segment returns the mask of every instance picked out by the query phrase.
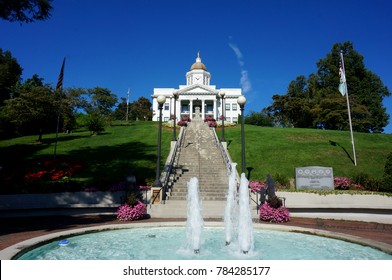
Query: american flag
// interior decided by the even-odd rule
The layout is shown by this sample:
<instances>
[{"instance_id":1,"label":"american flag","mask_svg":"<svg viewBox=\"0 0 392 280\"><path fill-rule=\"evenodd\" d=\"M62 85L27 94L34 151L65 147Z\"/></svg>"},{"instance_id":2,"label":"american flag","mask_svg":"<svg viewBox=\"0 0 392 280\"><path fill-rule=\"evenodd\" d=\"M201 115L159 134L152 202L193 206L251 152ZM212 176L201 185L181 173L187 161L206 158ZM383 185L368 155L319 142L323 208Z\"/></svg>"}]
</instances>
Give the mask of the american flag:
<instances>
[{"instance_id":1,"label":"american flag","mask_svg":"<svg viewBox=\"0 0 392 280\"><path fill-rule=\"evenodd\" d=\"M346 79L343 67L343 63L342 59L343 59L341 56L339 63L339 78L340 76L339 90L343 97L346 93Z\"/></svg>"},{"instance_id":2,"label":"american flag","mask_svg":"<svg viewBox=\"0 0 392 280\"><path fill-rule=\"evenodd\" d=\"M57 85L56 87L56 91L61 91L62 89L63 82L64 70L65 62L65 58L64 58L61 69L58 79Z\"/></svg>"}]
</instances>

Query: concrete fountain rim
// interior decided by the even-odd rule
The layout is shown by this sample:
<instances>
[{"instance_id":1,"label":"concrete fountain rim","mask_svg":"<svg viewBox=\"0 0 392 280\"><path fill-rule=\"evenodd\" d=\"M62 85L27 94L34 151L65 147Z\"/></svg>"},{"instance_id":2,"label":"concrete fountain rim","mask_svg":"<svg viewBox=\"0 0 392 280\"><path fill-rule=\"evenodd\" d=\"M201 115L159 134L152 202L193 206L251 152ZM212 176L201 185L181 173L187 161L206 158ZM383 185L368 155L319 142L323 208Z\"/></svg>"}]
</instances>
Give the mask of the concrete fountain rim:
<instances>
[{"instance_id":1,"label":"concrete fountain rim","mask_svg":"<svg viewBox=\"0 0 392 280\"><path fill-rule=\"evenodd\" d=\"M0 260L10 260L15 259L26 251L52 241L66 238L72 236L92 233L102 231L125 229L138 228L165 227L186 227L186 221L166 222L156 222L134 223L121 224L103 225L67 230L49 234L25 240L4 249L0 253ZM385 243L347 234L339 233L330 231L277 224L265 224L253 223L253 228L256 230L272 230L289 232L315 235L323 237L332 238L354 243L365 246L368 246L392 255L392 245ZM204 221L204 227L224 227L224 222L216 222Z\"/></svg>"}]
</instances>

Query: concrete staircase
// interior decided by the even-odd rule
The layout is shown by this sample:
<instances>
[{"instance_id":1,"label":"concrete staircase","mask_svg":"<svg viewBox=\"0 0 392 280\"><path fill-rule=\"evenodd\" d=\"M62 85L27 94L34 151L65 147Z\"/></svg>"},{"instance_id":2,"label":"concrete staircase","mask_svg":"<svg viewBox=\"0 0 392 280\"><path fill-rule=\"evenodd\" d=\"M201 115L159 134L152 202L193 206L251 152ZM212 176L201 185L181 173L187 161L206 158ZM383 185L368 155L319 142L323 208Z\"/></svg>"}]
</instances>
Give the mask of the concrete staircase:
<instances>
[{"instance_id":1,"label":"concrete staircase","mask_svg":"<svg viewBox=\"0 0 392 280\"><path fill-rule=\"evenodd\" d=\"M226 200L226 194L228 186L228 170L217 143L215 141L214 133L202 120L194 119L189 125L186 131L175 165L177 169L169 196L169 200L186 200L187 190L187 184L192 177L198 177L200 193L202 201L222 201Z\"/></svg>"},{"instance_id":2,"label":"concrete staircase","mask_svg":"<svg viewBox=\"0 0 392 280\"><path fill-rule=\"evenodd\" d=\"M220 149L215 139L214 132L210 127L199 118L194 118L188 125L181 146L178 148L174 165L174 171L171 177L167 199L164 204L153 204L148 206L148 214L155 218L187 218L187 184L193 176L198 178L202 207L203 218L223 218L226 201L226 195L228 188L228 169L224 160Z\"/></svg>"}]
</instances>

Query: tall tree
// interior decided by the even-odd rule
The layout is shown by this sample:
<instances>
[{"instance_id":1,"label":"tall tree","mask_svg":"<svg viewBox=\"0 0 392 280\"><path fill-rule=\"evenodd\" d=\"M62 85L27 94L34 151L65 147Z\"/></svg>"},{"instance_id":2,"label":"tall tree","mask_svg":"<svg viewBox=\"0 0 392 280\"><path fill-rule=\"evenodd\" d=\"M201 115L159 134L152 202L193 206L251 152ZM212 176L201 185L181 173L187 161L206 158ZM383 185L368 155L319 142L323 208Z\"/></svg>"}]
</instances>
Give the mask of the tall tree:
<instances>
[{"instance_id":1,"label":"tall tree","mask_svg":"<svg viewBox=\"0 0 392 280\"><path fill-rule=\"evenodd\" d=\"M106 88L96 87L92 89L88 89L87 91L90 96L91 101L89 106L88 111L95 111L101 115L104 116L108 116L112 113L112 109L115 105L117 101L117 96L114 94L108 89Z\"/></svg>"},{"instance_id":2,"label":"tall tree","mask_svg":"<svg viewBox=\"0 0 392 280\"><path fill-rule=\"evenodd\" d=\"M389 123L389 117L382 102L384 98L391 95L391 93L378 76L366 68L363 61L363 56L355 51L351 42L346 42L342 44L338 43L333 45L331 52L317 62L317 73L311 73L307 79L303 76L300 76L290 83L286 95L273 95L273 104L267 108L267 109L281 125L291 125L295 127L300 127L334 129L348 129L348 120L347 107L345 98L341 96L338 90L339 78L339 69L340 51L343 51L351 109L353 128L355 131L366 132L383 132L384 128Z\"/></svg>"},{"instance_id":3,"label":"tall tree","mask_svg":"<svg viewBox=\"0 0 392 280\"><path fill-rule=\"evenodd\" d=\"M116 109L115 110L114 115L115 119L120 120L126 120L127 108L127 99L123 97L121 97L121 102L118 104ZM129 107L128 109L128 115L129 113Z\"/></svg>"},{"instance_id":4,"label":"tall tree","mask_svg":"<svg viewBox=\"0 0 392 280\"><path fill-rule=\"evenodd\" d=\"M117 101L117 96L108 89L99 87L94 87L96 88L86 90L90 96L90 102L87 107L86 110L88 114L87 122L87 126L90 131L94 134L98 134L104 131L104 126L105 128L106 123L110 123L113 111L112 110Z\"/></svg>"},{"instance_id":5,"label":"tall tree","mask_svg":"<svg viewBox=\"0 0 392 280\"><path fill-rule=\"evenodd\" d=\"M48 19L51 15L50 13L52 9L51 0L0 0L0 18L12 22L28 23L38 21L44 20Z\"/></svg>"},{"instance_id":6,"label":"tall tree","mask_svg":"<svg viewBox=\"0 0 392 280\"><path fill-rule=\"evenodd\" d=\"M58 99L53 90L49 85L45 85L42 83L42 79L36 79L38 76L33 79L29 79L23 84L14 89L17 93L18 97L6 100L2 112L2 118L6 118L9 121L14 124L19 133L24 134L34 133L38 135L38 141L42 141L43 133L47 132L54 131L56 122L59 105ZM33 81L38 82L38 85L34 85Z\"/></svg>"},{"instance_id":7,"label":"tall tree","mask_svg":"<svg viewBox=\"0 0 392 280\"><path fill-rule=\"evenodd\" d=\"M248 124L259 126L269 127L273 127L274 126L274 122L273 118L269 115L266 109L264 109L260 112L253 112L253 111L245 117L245 123Z\"/></svg>"},{"instance_id":8,"label":"tall tree","mask_svg":"<svg viewBox=\"0 0 392 280\"><path fill-rule=\"evenodd\" d=\"M0 50L0 107L3 103L3 102L11 97L11 89L16 83L20 81L22 73L22 69L15 58L13 58L11 52L7 51Z\"/></svg>"},{"instance_id":9,"label":"tall tree","mask_svg":"<svg viewBox=\"0 0 392 280\"><path fill-rule=\"evenodd\" d=\"M151 120L152 118L152 112L151 108L152 104L151 104L150 100L144 97L140 97L138 100L130 104L129 115L130 113L130 119L135 120Z\"/></svg>"},{"instance_id":10,"label":"tall tree","mask_svg":"<svg viewBox=\"0 0 392 280\"><path fill-rule=\"evenodd\" d=\"M63 95L61 99L61 119L62 123L61 126L63 132L71 131L75 128L77 124L76 120L76 116L81 110L85 110L88 106L88 102L84 96L87 95L87 91L82 88L67 88L63 90Z\"/></svg>"}]
</instances>

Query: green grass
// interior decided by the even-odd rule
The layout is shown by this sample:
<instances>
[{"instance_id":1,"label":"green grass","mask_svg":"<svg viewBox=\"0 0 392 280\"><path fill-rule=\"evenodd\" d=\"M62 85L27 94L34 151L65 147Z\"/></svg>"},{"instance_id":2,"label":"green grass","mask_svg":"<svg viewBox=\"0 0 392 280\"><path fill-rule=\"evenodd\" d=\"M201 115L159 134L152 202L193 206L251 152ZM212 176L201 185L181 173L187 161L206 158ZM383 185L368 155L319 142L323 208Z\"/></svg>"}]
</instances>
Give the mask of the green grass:
<instances>
[{"instance_id":1,"label":"green grass","mask_svg":"<svg viewBox=\"0 0 392 280\"><path fill-rule=\"evenodd\" d=\"M157 123L149 122L135 122L130 124L119 123L110 127L106 128L105 132L97 136L91 136L89 131L85 130L74 131L72 134L59 134L57 149L57 158L67 157L79 161L83 162L86 167L83 171L75 176L78 181L91 186L98 187L116 182L123 181L127 174L132 170L141 184L145 178L155 178L156 159L157 149ZM43 136L43 143L36 144L37 136L30 136L22 137L1 141L0 146L2 173L18 166L23 166L27 162L37 159L52 159L54 154L55 134L48 134ZM164 163L169 152L172 132L165 129L162 132L162 164Z\"/></svg>"},{"instance_id":2,"label":"green grass","mask_svg":"<svg viewBox=\"0 0 392 280\"><path fill-rule=\"evenodd\" d=\"M392 135L354 133L358 166L354 166L352 159L352 152L351 141L349 132L315 130L309 129L266 128L249 125L245 125L246 161L246 167L250 169L250 180L258 180L265 179L267 173L273 175L280 174L289 178L294 178L294 167L311 166L323 166L332 167L334 171L334 176L343 176L352 177L360 173L364 173L378 179L382 177L387 156L392 150ZM85 130L75 131L71 134L59 134L57 149L57 158L66 157L84 162L86 167L82 172L75 175L78 181L94 187L124 180L129 171L133 170L139 183L143 183L145 179L155 178L157 143L157 123L151 122L130 122L129 124L119 123L107 128L102 135L92 136ZM43 143L36 144L37 136L29 136L0 141L0 178L4 178L12 168L23 169L25 163L35 159L53 158L55 134L46 134L43 138ZM233 160L238 163L238 171L241 171L241 130L238 126L225 129L225 137L228 144L228 149ZM161 164L163 165L169 152L172 130L165 128L162 132L162 157ZM217 132L219 139L221 132L219 128Z\"/></svg>"},{"instance_id":3,"label":"green grass","mask_svg":"<svg viewBox=\"0 0 392 280\"><path fill-rule=\"evenodd\" d=\"M245 125L245 143L246 167L251 168L250 179L255 180L265 179L267 173L273 175L278 173L290 178L294 178L294 167L317 166L333 167L334 177L353 177L361 173L367 174L374 178L382 178L387 155L392 151L392 135L386 134L376 134L354 133L357 162L357 167L353 163L353 154L350 133L346 131L332 131L308 129L274 128L270 128ZM238 171L241 171L241 147L240 136L241 128L238 126L234 128L225 129L225 138L228 143L228 149L233 160L237 162Z\"/></svg>"}]
</instances>

